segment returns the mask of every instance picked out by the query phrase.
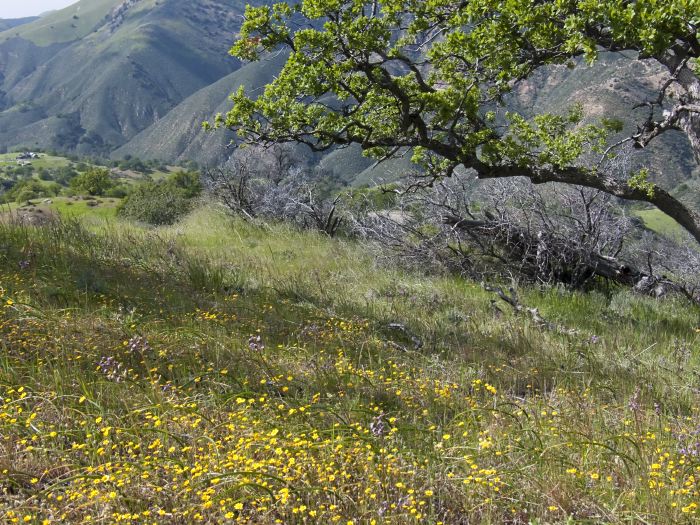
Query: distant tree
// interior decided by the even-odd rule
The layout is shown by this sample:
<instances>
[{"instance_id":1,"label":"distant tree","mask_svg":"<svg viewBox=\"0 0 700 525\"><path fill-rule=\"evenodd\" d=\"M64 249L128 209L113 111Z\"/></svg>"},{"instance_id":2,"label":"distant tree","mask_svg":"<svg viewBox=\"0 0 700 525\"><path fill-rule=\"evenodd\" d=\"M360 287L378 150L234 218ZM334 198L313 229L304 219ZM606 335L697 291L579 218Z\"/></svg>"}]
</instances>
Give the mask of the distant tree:
<instances>
[{"instance_id":1,"label":"distant tree","mask_svg":"<svg viewBox=\"0 0 700 525\"><path fill-rule=\"evenodd\" d=\"M201 194L203 187L200 173L197 171L178 171L173 174L167 179L167 183L180 190L186 198L192 198Z\"/></svg>"},{"instance_id":2,"label":"distant tree","mask_svg":"<svg viewBox=\"0 0 700 525\"><path fill-rule=\"evenodd\" d=\"M71 180L78 176L78 171L70 166L61 166L53 170L53 176L54 180L60 184L65 185L69 184ZM82 171L89 169L85 165ZM80 165L77 166L80 167Z\"/></svg>"},{"instance_id":3,"label":"distant tree","mask_svg":"<svg viewBox=\"0 0 700 525\"><path fill-rule=\"evenodd\" d=\"M147 163L140 159L127 155L124 159L118 162L117 165L120 169L124 170L128 170L140 173L151 173L152 169L148 165Z\"/></svg>"},{"instance_id":4,"label":"distant tree","mask_svg":"<svg viewBox=\"0 0 700 525\"><path fill-rule=\"evenodd\" d=\"M685 133L700 161L700 81L698 77L700 0L387 0L382 2L357 0L303 0L296 4L284 3L246 8L246 19L232 53L245 60L258 60L265 52L289 51L289 57L283 70L258 99L247 96L242 88L232 96L234 107L226 116L217 116L217 123L236 131L243 140L256 143L300 142L317 151L354 144L379 160L409 153L431 181L452 175L458 167L473 169L480 179L524 177L536 184L556 182L593 188L624 199L652 203L677 221L700 242L700 216L653 182L644 170L618 179L606 170L619 145L630 142L640 149L671 129ZM653 60L666 70L658 95L647 103L649 111L634 135L612 145L611 135L620 131L619 123L605 119L584 126L584 111L574 106L567 115L541 114L531 117L513 112L499 116L503 98L513 87L549 64L565 64L575 67L579 56L592 63L602 51L629 51L640 59Z\"/></svg>"},{"instance_id":5,"label":"distant tree","mask_svg":"<svg viewBox=\"0 0 700 525\"><path fill-rule=\"evenodd\" d=\"M4 197L7 202L11 202L24 203L32 199L51 197L58 195L61 189L60 185L53 183L48 184L32 179L25 179L14 185L11 190L6 193Z\"/></svg>"},{"instance_id":6,"label":"distant tree","mask_svg":"<svg viewBox=\"0 0 700 525\"><path fill-rule=\"evenodd\" d=\"M101 168L93 168L75 177L70 181L70 186L77 192L95 196L102 195L113 186L113 184L108 170Z\"/></svg>"}]
</instances>

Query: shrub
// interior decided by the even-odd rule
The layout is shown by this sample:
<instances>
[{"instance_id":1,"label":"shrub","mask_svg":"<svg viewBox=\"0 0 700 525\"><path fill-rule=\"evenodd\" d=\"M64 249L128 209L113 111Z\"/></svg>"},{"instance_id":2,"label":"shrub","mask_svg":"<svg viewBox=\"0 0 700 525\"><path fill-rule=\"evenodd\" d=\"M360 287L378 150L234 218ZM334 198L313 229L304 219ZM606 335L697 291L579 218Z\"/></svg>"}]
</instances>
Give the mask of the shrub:
<instances>
[{"instance_id":1,"label":"shrub","mask_svg":"<svg viewBox=\"0 0 700 525\"><path fill-rule=\"evenodd\" d=\"M146 183L135 188L125 199L118 209L119 216L155 225L167 225L172 224L189 211L191 207L190 202L182 191L169 184Z\"/></svg>"},{"instance_id":2,"label":"shrub","mask_svg":"<svg viewBox=\"0 0 700 525\"><path fill-rule=\"evenodd\" d=\"M18 203L23 203L33 199L51 197L56 196L60 191L60 186L55 183L46 184L32 179L29 179L18 182L5 196L6 202L14 201Z\"/></svg>"},{"instance_id":3,"label":"shrub","mask_svg":"<svg viewBox=\"0 0 700 525\"><path fill-rule=\"evenodd\" d=\"M128 193L128 187L124 185L120 185L112 188L105 192L104 196L112 198L124 198Z\"/></svg>"},{"instance_id":4,"label":"shrub","mask_svg":"<svg viewBox=\"0 0 700 525\"><path fill-rule=\"evenodd\" d=\"M102 195L113 186L108 170L99 168L93 168L77 176L70 181L71 188L80 193L85 193L89 195Z\"/></svg>"},{"instance_id":5,"label":"shrub","mask_svg":"<svg viewBox=\"0 0 700 525\"><path fill-rule=\"evenodd\" d=\"M200 195L203 189L200 174L196 171L180 171L171 175L166 182L176 188L181 190L183 194L186 198L192 198Z\"/></svg>"}]
</instances>

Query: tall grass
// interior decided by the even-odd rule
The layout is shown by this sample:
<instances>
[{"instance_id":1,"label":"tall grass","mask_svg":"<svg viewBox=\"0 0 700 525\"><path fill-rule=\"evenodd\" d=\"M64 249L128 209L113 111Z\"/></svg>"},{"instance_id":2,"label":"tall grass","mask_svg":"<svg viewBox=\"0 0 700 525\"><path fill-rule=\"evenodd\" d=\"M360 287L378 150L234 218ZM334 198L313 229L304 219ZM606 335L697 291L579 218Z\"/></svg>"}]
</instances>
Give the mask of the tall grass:
<instances>
[{"instance_id":1,"label":"tall grass","mask_svg":"<svg viewBox=\"0 0 700 525\"><path fill-rule=\"evenodd\" d=\"M678 300L651 301L622 289L586 294L550 289L519 289L521 299L558 328L549 330L499 304L480 285L453 277L425 277L381 266L359 245L279 226L257 227L203 208L176 226L145 230L125 223L61 221L38 228L0 223L0 272L3 306L0 321L0 521L48 523L428 523L684 523L694 519L699 498L695 478L700 474L698 427L698 309Z\"/></svg>"}]
</instances>

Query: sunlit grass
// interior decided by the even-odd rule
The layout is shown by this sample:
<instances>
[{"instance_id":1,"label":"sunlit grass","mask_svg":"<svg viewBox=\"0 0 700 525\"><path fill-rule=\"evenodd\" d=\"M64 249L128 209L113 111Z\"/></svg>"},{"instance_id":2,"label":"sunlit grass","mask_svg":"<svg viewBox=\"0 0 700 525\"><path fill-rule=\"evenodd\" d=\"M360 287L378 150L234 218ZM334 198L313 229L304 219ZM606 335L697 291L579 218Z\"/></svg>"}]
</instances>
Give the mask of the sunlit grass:
<instances>
[{"instance_id":1,"label":"sunlit grass","mask_svg":"<svg viewBox=\"0 0 700 525\"><path fill-rule=\"evenodd\" d=\"M657 209L651 209L636 211L634 214L642 219L646 227L653 231L670 237L679 239L682 238L684 231L674 220L659 210Z\"/></svg>"},{"instance_id":2,"label":"sunlit grass","mask_svg":"<svg viewBox=\"0 0 700 525\"><path fill-rule=\"evenodd\" d=\"M116 221L92 221L88 229L73 220L37 228L0 225L2 306L0 321L0 521L11 523L164 523L396 524L413 523L686 523L694 519L699 498L696 478L700 474L698 424L698 310L676 300L656 302L619 289L582 295L556 289L520 289L520 298L560 328L548 331L496 304L482 286L452 277L417 276L380 266L361 246L279 226L256 227L203 208L176 226L151 230Z\"/></svg>"}]
</instances>

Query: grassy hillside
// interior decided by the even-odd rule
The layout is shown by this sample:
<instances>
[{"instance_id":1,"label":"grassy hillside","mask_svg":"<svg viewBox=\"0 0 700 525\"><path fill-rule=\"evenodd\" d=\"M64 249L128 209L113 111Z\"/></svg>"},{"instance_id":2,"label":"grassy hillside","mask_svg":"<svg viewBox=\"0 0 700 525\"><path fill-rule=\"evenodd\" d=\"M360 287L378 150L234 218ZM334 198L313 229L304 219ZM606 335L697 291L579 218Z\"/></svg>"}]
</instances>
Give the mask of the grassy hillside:
<instances>
[{"instance_id":1,"label":"grassy hillside","mask_svg":"<svg viewBox=\"0 0 700 525\"><path fill-rule=\"evenodd\" d=\"M24 17L26 18L12 19L0 19L0 33L7 30L29 23L37 19L39 17Z\"/></svg>"},{"instance_id":2,"label":"grassy hillside","mask_svg":"<svg viewBox=\"0 0 700 525\"><path fill-rule=\"evenodd\" d=\"M82 0L61 10L54 11L25 25L10 32L0 34L0 41L10 38L17 37L30 41L38 46L45 47L53 44L77 40L84 37L97 28L114 8L123 2L123 0Z\"/></svg>"},{"instance_id":3,"label":"grassy hillside","mask_svg":"<svg viewBox=\"0 0 700 525\"><path fill-rule=\"evenodd\" d=\"M278 55L262 62L246 65L215 83L199 91L186 99L161 119L135 137L122 147L116 150L112 156L118 159L128 155L146 159L163 159L171 161L191 159L205 165L223 162L231 153L226 146L234 136L224 132L214 134L206 132L202 129L202 122L211 119L213 115L227 111L230 105L228 99L229 95L242 86L251 91L260 90L273 79L286 60L286 56Z\"/></svg>"},{"instance_id":4,"label":"grassy hillside","mask_svg":"<svg viewBox=\"0 0 700 525\"><path fill-rule=\"evenodd\" d=\"M591 523L692 523L700 497L697 429L698 311L684 303L644 299L619 290L582 296L557 290L520 290L521 299L560 327L550 331L491 303L492 296L476 284L454 278L426 278L379 267L360 246L278 226L258 227L232 220L204 208L174 227L148 230L117 222L93 223L89 230L75 222L50 223L42 228L0 225L2 302L0 329L0 520L5 522L240 523L330 524Z\"/></svg>"},{"instance_id":5,"label":"grassy hillside","mask_svg":"<svg viewBox=\"0 0 700 525\"><path fill-rule=\"evenodd\" d=\"M640 217L647 228L661 234L672 238L681 239L684 231L677 222L659 210L657 209L650 209L648 210L642 210L634 212L634 215Z\"/></svg>"}]
</instances>

